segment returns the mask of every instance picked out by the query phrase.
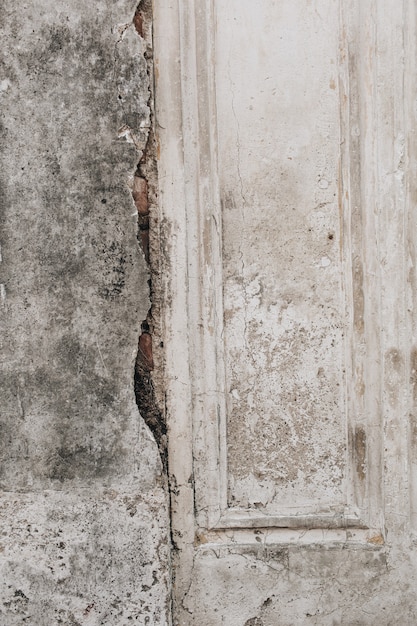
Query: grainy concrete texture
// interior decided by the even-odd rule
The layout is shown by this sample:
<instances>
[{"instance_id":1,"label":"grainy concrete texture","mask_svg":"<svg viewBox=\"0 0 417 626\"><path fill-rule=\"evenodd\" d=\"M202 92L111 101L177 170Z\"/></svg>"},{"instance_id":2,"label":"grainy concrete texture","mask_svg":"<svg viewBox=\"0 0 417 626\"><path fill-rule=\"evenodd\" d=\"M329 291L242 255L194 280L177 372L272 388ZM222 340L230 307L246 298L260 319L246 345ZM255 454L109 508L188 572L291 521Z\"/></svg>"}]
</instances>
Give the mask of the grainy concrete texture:
<instances>
[{"instance_id":1,"label":"grainy concrete texture","mask_svg":"<svg viewBox=\"0 0 417 626\"><path fill-rule=\"evenodd\" d=\"M138 217L129 186L146 143L150 127L149 88L144 43L132 24L137 0L99 0L93 3L76 0L1 0L0 13L2 35L0 81L1 130L0 301L1 339L0 376L0 509L1 529L0 548L1 626L166 624L168 619L168 519L163 474L158 449L136 406L133 379L141 324L149 310L148 269L138 242Z\"/></svg>"}]
</instances>

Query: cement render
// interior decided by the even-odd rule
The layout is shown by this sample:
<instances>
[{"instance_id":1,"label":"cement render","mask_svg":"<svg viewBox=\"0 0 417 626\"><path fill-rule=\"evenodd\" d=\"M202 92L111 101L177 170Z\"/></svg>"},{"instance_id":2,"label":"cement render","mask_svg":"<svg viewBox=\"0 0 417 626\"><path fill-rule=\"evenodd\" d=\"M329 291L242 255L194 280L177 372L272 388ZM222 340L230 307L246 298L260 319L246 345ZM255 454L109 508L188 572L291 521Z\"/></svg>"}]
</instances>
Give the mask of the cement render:
<instances>
[{"instance_id":1,"label":"cement render","mask_svg":"<svg viewBox=\"0 0 417 626\"><path fill-rule=\"evenodd\" d=\"M1 125L0 268L0 352L0 503L0 547L1 625L167 624L168 616L168 523L165 486L158 449L135 404L133 381L140 325L149 310L148 270L137 239L138 220L129 185L146 143L150 124L149 87L143 41L132 24L137 2L123 0L94 2L40 0L36 3L4 0L0 6L2 37L0 88Z\"/></svg>"}]
</instances>

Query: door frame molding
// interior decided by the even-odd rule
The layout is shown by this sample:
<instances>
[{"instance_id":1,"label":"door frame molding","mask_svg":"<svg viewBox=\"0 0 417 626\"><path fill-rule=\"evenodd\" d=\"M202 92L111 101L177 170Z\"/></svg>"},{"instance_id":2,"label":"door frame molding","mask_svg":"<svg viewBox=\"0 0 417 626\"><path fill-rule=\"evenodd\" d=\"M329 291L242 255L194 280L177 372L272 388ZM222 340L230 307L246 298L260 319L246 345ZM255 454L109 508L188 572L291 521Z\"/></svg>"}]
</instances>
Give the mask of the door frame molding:
<instances>
[{"instance_id":1,"label":"door frame molding","mask_svg":"<svg viewBox=\"0 0 417 626\"><path fill-rule=\"evenodd\" d=\"M168 446L174 556L182 562L177 584L185 586L191 571L194 549L203 543L255 542L259 529L268 529L269 542L299 541L303 535L315 542L353 541L380 545L384 540L384 453L384 344L389 316L381 303L382 290L406 289L406 254L391 263L402 271L394 285L386 281L387 266L380 267L386 246L389 216L381 213L389 185L400 211L405 211L402 187L380 167L381 149L393 160L398 159L398 148L391 139L392 128L383 128L380 122L382 108L379 62L377 58L379 28L386 29L388 25L376 0L340 0L340 42L339 75L341 152L340 169L340 207L342 238L343 285L346 297L345 383L348 415L347 450L348 481L346 511L310 511L298 515L284 510L282 515L269 516L227 507L226 413L223 344L221 207L217 171L216 113L214 63L214 0L180 1L154 0L154 32L156 115L162 267L165 299L163 325L165 356L166 409L169 434ZM396 435L408 451L406 427ZM407 342L407 332L396 338L402 350ZM395 43L384 55L394 54L398 60L399 50ZM406 412L409 398L405 393L402 406ZM404 94L395 93L397 107Z\"/></svg>"}]
</instances>

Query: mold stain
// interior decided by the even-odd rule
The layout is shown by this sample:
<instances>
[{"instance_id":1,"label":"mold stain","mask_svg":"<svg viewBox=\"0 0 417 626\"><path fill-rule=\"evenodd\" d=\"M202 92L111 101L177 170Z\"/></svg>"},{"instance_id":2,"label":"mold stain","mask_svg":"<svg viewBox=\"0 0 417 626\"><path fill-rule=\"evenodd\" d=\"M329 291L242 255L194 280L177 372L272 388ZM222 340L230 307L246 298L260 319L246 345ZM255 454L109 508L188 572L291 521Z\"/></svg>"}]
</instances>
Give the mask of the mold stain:
<instances>
[{"instance_id":1,"label":"mold stain","mask_svg":"<svg viewBox=\"0 0 417 626\"><path fill-rule=\"evenodd\" d=\"M366 476L366 433L363 427L357 426L354 432L354 453L356 464L356 472L360 480L363 484Z\"/></svg>"},{"instance_id":2,"label":"mold stain","mask_svg":"<svg viewBox=\"0 0 417 626\"><path fill-rule=\"evenodd\" d=\"M356 332L363 333L364 327L364 310L363 273L363 266L358 256L353 259L353 296L354 300L353 305L354 321L354 325Z\"/></svg>"},{"instance_id":3,"label":"mold stain","mask_svg":"<svg viewBox=\"0 0 417 626\"><path fill-rule=\"evenodd\" d=\"M404 364L403 357L400 351L396 348L392 348L385 353L385 371L386 387L388 395L388 400L393 409L398 403L401 391L401 375Z\"/></svg>"}]
</instances>

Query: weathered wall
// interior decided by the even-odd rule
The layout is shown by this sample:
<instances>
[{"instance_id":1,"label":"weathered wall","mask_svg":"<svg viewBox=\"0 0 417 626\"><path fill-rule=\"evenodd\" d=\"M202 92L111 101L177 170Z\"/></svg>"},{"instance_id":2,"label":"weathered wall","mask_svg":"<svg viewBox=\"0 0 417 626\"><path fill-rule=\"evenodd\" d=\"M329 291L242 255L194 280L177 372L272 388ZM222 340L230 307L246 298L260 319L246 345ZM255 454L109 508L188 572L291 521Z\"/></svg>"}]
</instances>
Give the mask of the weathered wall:
<instances>
[{"instance_id":1,"label":"weathered wall","mask_svg":"<svg viewBox=\"0 0 417 626\"><path fill-rule=\"evenodd\" d=\"M133 378L141 324L149 310L148 269L138 242L138 217L129 186L146 143L150 127L149 90L144 41L132 26L137 0L86 2L79 0L42 0L35 2L4 0L0 5L2 36L0 88L1 113L0 318L1 322L0 425L1 540L0 545L1 625L56 625L166 624L168 607L168 565L166 496L158 448L139 414L135 401Z\"/></svg>"},{"instance_id":2,"label":"weathered wall","mask_svg":"<svg viewBox=\"0 0 417 626\"><path fill-rule=\"evenodd\" d=\"M201 0L187 4L155 0L156 108L161 147L159 166L160 207L170 233L166 281L171 306L165 311L166 335L167 410L172 481L173 621L176 626L374 626L415 625L417 621L416 370L416 72L416 0L258 0Z\"/></svg>"}]
</instances>

